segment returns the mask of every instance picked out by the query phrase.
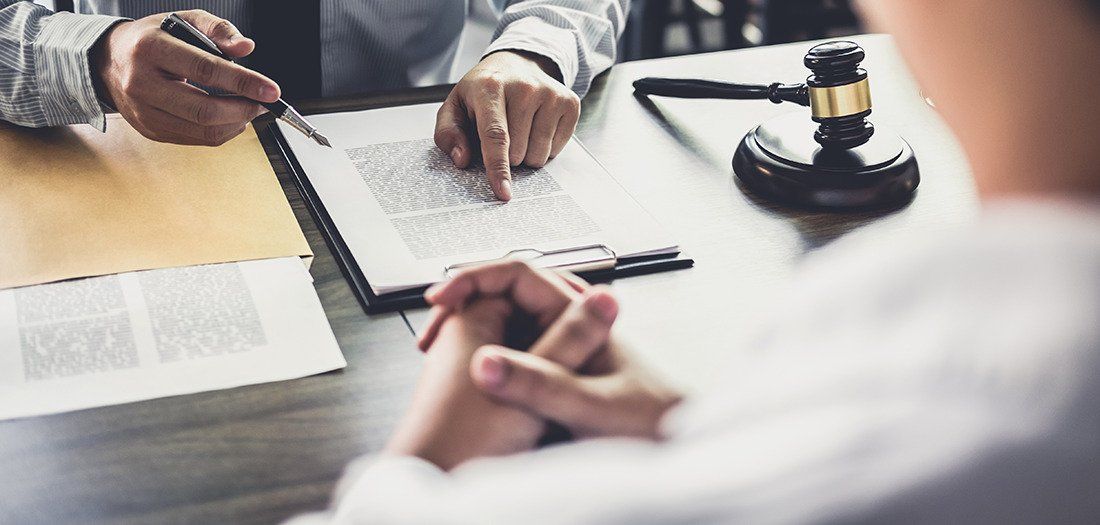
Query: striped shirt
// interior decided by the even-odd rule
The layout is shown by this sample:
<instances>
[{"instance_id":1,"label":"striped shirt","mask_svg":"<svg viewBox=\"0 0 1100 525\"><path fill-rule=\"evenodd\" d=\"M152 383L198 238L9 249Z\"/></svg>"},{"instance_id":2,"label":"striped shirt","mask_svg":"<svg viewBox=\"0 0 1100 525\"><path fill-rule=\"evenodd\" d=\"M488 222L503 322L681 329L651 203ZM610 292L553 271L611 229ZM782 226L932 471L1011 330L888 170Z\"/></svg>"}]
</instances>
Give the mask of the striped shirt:
<instances>
[{"instance_id":1,"label":"striped shirt","mask_svg":"<svg viewBox=\"0 0 1100 525\"><path fill-rule=\"evenodd\" d=\"M39 127L86 123L105 128L104 109L95 95L88 53L104 32L121 20L184 9L201 8L233 22L246 36L250 29L249 14L253 0L76 0L78 14L54 12L28 1L0 0L0 119L23 126ZM395 88L446 83L452 71L470 0L350 0L321 2L322 94L329 96ZM503 50L522 50L548 57L560 68L564 83L583 97L594 76L612 66L630 0L472 0L490 2L501 17L487 53Z\"/></svg>"}]
</instances>

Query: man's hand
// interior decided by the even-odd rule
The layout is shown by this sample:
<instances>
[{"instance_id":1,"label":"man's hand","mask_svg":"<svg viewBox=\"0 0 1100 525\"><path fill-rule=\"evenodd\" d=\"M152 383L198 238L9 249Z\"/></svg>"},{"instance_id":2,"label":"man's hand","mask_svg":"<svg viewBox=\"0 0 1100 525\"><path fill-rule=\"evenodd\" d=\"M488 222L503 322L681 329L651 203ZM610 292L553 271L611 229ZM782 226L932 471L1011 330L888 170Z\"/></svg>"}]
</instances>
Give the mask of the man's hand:
<instances>
[{"instance_id":1,"label":"man's hand","mask_svg":"<svg viewBox=\"0 0 1100 525\"><path fill-rule=\"evenodd\" d=\"M422 457L446 469L476 457L514 453L532 448L545 429L545 420L528 412L500 404L479 391L472 382L468 372L474 351L487 345L499 345L503 340L507 325L516 308L508 299L498 296L480 298L459 307L442 320L431 343L424 369L412 406L387 447L389 453ZM606 344L614 318L605 307L617 308L612 298L597 287L565 306L558 320L529 350L550 362L571 370L590 360L591 356Z\"/></svg>"},{"instance_id":2,"label":"man's hand","mask_svg":"<svg viewBox=\"0 0 1100 525\"><path fill-rule=\"evenodd\" d=\"M660 418L681 399L680 394L663 385L630 360L615 341L609 341L607 330L619 311L617 303L605 288L592 288L574 276L534 268L522 262L511 261L488 264L464 271L451 280L435 286L425 293L426 300L434 306L431 317L420 339L421 348L428 349L438 337L441 327L455 310L480 297L501 297L534 317L543 334L526 353L492 344L479 348L471 363L469 373L474 383L484 392L497 400L567 426L576 437L619 436L657 438ZM609 320L604 324L593 321L602 318Z\"/></svg>"},{"instance_id":3,"label":"man's hand","mask_svg":"<svg viewBox=\"0 0 1100 525\"><path fill-rule=\"evenodd\" d=\"M434 138L438 147L449 156L458 168L467 168L479 152L494 192L502 201L511 199L511 167L522 164L538 168L562 151L575 129L580 113L580 99L556 78L560 73L552 62L542 57L525 52L501 51L487 56L459 81L439 110Z\"/></svg>"},{"instance_id":4,"label":"man's hand","mask_svg":"<svg viewBox=\"0 0 1100 525\"><path fill-rule=\"evenodd\" d=\"M659 425L662 417L682 399L680 394L664 385L632 362L616 343L612 342L607 348L599 352L579 373L540 356L499 346L484 346L476 353L470 367L470 374L475 384L484 392L499 401L564 425L577 438L606 437L635 437L660 440Z\"/></svg>"},{"instance_id":5,"label":"man's hand","mask_svg":"<svg viewBox=\"0 0 1100 525\"><path fill-rule=\"evenodd\" d=\"M418 342L421 350L427 351L432 345L440 327L450 314L477 297L498 296L507 299L520 310L534 318L540 329L545 329L558 318L570 303L590 288L587 283L567 273L556 273L549 270L535 268L521 261L501 261L464 270L451 280L436 285L425 292L425 300L433 306L426 326L422 331ZM601 307L606 308L608 317L613 318L617 315L617 306L611 297L600 299Z\"/></svg>"},{"instance_id":6,"label":"man's hand","mask_svg":"<svg viewBox=\"0 0 1100 525\"><path fill-rule=\"evenodd\" d=\"M472 354L478 347L503 340L505 324L512 313L512 307L504 299L488 299L475 302L450 316L440 327L438 337L427 357L411 406L386 447L386 453L421 457L447 470L470 458L512 453L528 449L536 443L544 428L544 421L522 411L500 405L477 391L466 374Z\"/></svg>"},{"instance_id":7,"label":"man's hand","mask_svg":"<svg viewBox=\"0 0 1100 525\"><path fill-rule=\"evenodd\" d=\"M279 88L272 80L229 61L216 57L171 36L159 28L165 13L115 25L96 45L91 54L96 90L102 100L115 108L145 137L158 141L197 145L219 145L241 133L247 123L265 111L256 101L273 102L279 98ZM235 58L248 55L254 48L254 42L242 36L232 24L201 9L177 13L212 39L225 54ZM187 80L240 95L241 97L213 96L189 84Z\"/></svg>"}]
</instances>

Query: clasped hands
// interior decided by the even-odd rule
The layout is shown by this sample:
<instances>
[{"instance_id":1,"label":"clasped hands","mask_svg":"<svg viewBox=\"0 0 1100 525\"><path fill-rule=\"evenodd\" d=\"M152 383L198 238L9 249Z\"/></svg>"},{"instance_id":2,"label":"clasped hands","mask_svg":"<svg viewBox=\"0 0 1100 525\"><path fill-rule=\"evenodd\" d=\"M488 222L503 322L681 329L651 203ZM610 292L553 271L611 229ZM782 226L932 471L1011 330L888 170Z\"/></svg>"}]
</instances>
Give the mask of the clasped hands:
<instances>
[{"instance_id":1,"label":"clasped hands","mask_svg":"<svg viewBox=\"0 0 1100 525\"><path fill-rule=\"evenodd\" d=\"M446 470L475 457L506 455L534 448L550 420L566 427L576 439L617 436L659 439L659 419L680 400L680 395L648 374L626 354L610 332L620 306L605 286L591 287L573 276L536 269L519 262L500 262L468 270L451 280L429 290L425 296L434 308L418 343L428 356L411 407L388 443L386 453L422 457ZM504 346L506 338L533 341L524 351Z\"/></svg>"},{"instance_id":2,"label":"clasped hands","mask_svg":"<svg viewBox=\"0 0 1100 525\"><path fill-rule=\"evenodd\" d=\"M264 75L209 54L176 39L158 28L166 13L116 25L98 41L89 55L98 98L118 111L140 133L150 139L181 144L217 146L243 132L247 123L266 111L258 102L274 102L280 98L279 86ZM499 51L486 56L458 82L438 112L434 138L438 147L460 168L466 168L482 158L494 195L503 200L511 199L511 167L522 163L539 168L563 150L579 119L580 101L576 94L562 84L559 68L547 58L521 51ZM229 22L200 9L176 13L209 37L229 57L241 58L251 54L256 45ZM234 93L241 96L214 96L188 82Z\"/></svg>"}]
</instances>

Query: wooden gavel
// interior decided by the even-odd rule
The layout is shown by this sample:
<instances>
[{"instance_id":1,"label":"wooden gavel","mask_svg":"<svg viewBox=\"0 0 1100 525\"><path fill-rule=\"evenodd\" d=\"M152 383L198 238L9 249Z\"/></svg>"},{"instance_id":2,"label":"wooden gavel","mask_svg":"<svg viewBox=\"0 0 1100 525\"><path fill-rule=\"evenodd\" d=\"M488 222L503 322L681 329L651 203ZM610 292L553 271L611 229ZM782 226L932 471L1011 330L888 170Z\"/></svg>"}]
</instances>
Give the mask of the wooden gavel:
<instances>
[{"instance_id":1,"label":"wooden gavel","mask_svg":"<svg viewBox=\"0 0 1100 525\"><path fill-rule=\"evenodd\" d=\"M633 85L638 94L681 98L702 98L748 100L769 100L776 104L788 102L811 108L812 119L820 124L814 136L821 146L851 148L866 143L874 133L874 127L867 119L871 112L871 98L867 72L859 66L866 56L864 50L853 42L839 41L816 45L804 56L804 63L813 73L804 84L745 84L703 80L648 77L636 80Z\"/></svg>"},{"instance_id":2,"label":"wooden gavel","mask_svg":"<svg viewBox=\"0 0 1100 525\"><path fill-rule=\"evenodd\" d=\"M734 171L747 187L762 196L788 204L808 207L836 209L894 207L909 202L919 182L919 170L912 148L897 133L878 131L867 118L873 112L867 71L859 66L867 56L861 46L849 41L835 41L813 46L804 57L803 64L812 71L805 84L743 84L704 80L647 77L633 83L636 94L685 98L710 98L744 100L768 100L777 104L788 102L811 108L809 120L803 113L783 115L762 123L745 135L733 157Z\"/></svg>"}]
</instances>

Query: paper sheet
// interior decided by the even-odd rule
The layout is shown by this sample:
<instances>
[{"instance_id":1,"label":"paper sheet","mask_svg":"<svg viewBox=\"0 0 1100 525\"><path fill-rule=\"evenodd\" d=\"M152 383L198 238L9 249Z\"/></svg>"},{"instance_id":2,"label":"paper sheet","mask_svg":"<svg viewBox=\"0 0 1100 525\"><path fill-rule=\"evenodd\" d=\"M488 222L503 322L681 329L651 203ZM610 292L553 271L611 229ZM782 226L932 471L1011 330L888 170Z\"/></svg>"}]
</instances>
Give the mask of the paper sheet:
<instances>
[{"instance_id":1,"label":"paper sheet","mask_svg":"<svg viewBox=\"0 0 1100 525\"><path fill-rule=\"evenodd\" d=\"M284 135L375 293L381 293L442 281L447 265L499 258L514 249L536 249L545 251L603 243L622 256L675 250L676 243L625 191L575 139L543 169L518 168L513 173L513 200L504 204L495 199L482 168L459 170L435 145L432 138L437 104L311 116L310 120L333 141L333 149L319 148L288 126L283 128Z\"/></svg>"},{"instance_id":2,"label":"paper sheet","mask_svg":"<svg viewBox=\"0 0 1100 525\"><path fill-rule=\"evenodd\" d=\"M346 366L306 270L297 257L285 258L155 270L98 277L0 291L0 419L46 414L302 377Z\"/></svg>"},{"instance_id":3,"label":"paper sheet","mask_svg":"<svg viewBox=\"0 0 1100 525\"><path fill-rule=\"evenodd\" d=\"M30 130L0 123L0 289L88 276L136 270L312 254L252 127L219 148L166 145L145 139L118 115L109 116L106 134L88 125Z\"/></svg>"}]
</instances>

